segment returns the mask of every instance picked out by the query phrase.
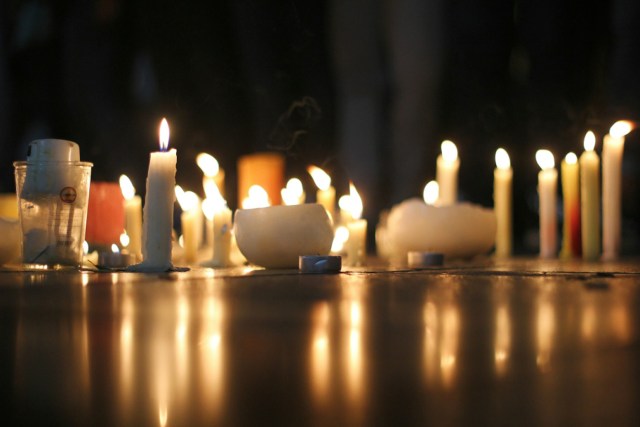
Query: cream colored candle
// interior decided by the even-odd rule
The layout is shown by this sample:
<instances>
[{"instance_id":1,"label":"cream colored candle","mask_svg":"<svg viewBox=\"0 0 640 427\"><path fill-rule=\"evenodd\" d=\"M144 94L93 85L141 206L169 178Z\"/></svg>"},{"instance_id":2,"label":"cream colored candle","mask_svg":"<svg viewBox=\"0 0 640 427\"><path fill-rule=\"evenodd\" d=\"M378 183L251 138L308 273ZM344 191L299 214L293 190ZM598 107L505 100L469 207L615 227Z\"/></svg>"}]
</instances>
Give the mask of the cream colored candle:
<instances>
[{"instance_id":1,"label":"cream colored candle","mask_svg":"<svg viewBox=\"0 0 640 427\"><path fill-rule=\"evenodd\" d=\"M215 268L221 268L231 266L230 253L231 255L232 227L232 211L227 207L227 203L215 186L212 189L211 197L207 200L211 203L211 218L210 225L212 229L213 251L211 260L204 265Z\"/></svg>"},{"instance_id":2,"label":"cream colored candle","mask_svg":"<svg viewBox=\"0 0 640 427\"><path fill-rule=\"evenodd\" d=\"M596 139L592 131L588 131L584 139L584 146L585 150L580 158L581 218L582 255L585 260L594 260L598 258L600 254L600 196L599 173L600 163L598 155L594 151Z\"/></svg>"},{"instance_id":3,"label":"cream colored candle","mask_svg":"<svg viewBox=\"0 0 640 427\"><path fill-rule=\"evenodd\" d=\"M124 199L125 219L125 229L129 239L129 243L127 247L128 251L136 257L141 256L142 250L142 204L141 197L135 194L135 188L129 178L125 175L120 175L119 182Z\"/></svg>"},{"instance_id":4,"label":"cream colored candle","mask_svg":"<svg viewBox=\"0 0 640 427\"><path fill-rule=\"evenodd\" d=\"M354 219L346 224L348 232L348 239L346 243L346 252L347 254L346 265L353 266L360 266L366 264L366 243L367 221L361 218L363 210L363 203L353 183L350 183L349 208L350 216Z\"/></svg>"},{"instance_id":5,"label":"cream colored candle","mask_svg":"<svg viewBox=\"0 0 640 427\"><path fill-rule=\"evenodd\" d=\"M181 217L181 226L183 239L184 255L184 261L188 264L194 264L197 260L199 243L200 237L199 216L201 215L199 198L196 194L190 191L185 192L177 185L175 189L178 201L182 210Z\"/></svg>"},{"instance_id":6,"label":"cream colored candle","mask_svg":"<svg viewBox=\"0 0 640 427\"><path fill-rule=\"evenodd\" d=\"M143 213L143 262L132 269L140 271L165 271L172 268L171 257L173 218L173 212L175 197L174 191L177 157L176 149L168 150L170 130L166 119L163 119L160 126L160 151L151 153L147 180L146 195Z\"/></svg>"},{"instance_id":7,"label":"cream colored candle","mask_svg":"<svg viewBox=\"0 0 640 427\"><path fill-rule=\"evenodd\" d=\"M311 165L307 169L318 189L316 196L316 202L325 207L325 208L333 221L335 217L335 188L331 184L331 178L325 171L318 167Z\"/></svg>"},{"instance_id":8,"label":"cream colored candle","mask_svg":"<svg viewBox=\"0 0 640 427\"><path fill-rule=\"evenodd\" d=\"M203 173L203 188L207 197L211 197L207 192L209 187L212 183L216 185L220 194L224 197L225 191L224 192L225 180L225 171L220 167L216 158L209 154L204 152L197 155L196 159L196 163Z\"/></svg>"},{"instance_id":9,"label":"cream colored candle","mask_svg":"<svg viewBox=\"0 0 640 427\"><path fill-rule=\"evenodd\" d=\"M619 256L621 243L622 199L622 187L621 183L622 171L622 160L624 148L625 137L633 128L632 123L627 121L617 121L610 129L609 134L605 136L603 145L602 160L602 208L603 220L602 224L603 232L603 258L608 260L615 259Z\"/></svg>"},{"instance_id":10,"label":"cream colored candle","mask_svg":"<svg viewBox=\"0 0 640 427\"><path fill-rule=\"evenodd\" d=\"M513 172L510 163L510 159L506 150L499 148L496 152L495 156L496 168L494 171L494 209L496 217L496 238L495 253L497 257L507 257L511 255L512 251L512 180Z\"/></svg>"},{"instance_id":11,"label":"cream colored candle","mask_svg":"<svg viewBox=\"0 0 640 427\"><path fill-rule=\"evenodd\" d=\"M306 195L303 188L302 183L298 178L290 178L285 187L281 191L281 197L284 205L294 205L303 204L305 201Z\"/></svg>"},{"instance_id":12,"label":"cream colored candle","mask_svg":"<svg viewBox=\"0 0 640 427\"><path fill-rule=\"evenodd\" d=\"M561 176L563 200L563 239L562 243L561 256L565 258L571 258L580 256L582 252L581 241L581 226L580 222L581 218L579 167L577 157L575 153L570 152L565 157L561 164Z\"/></svg>"},{"instance_id":13,"label":"cream colored candle","mask_svg":"<svg viewBox=\"0 0 640 427\"><path fill-rule=\"evenodd\" d=\"M441 145L441 153L437 159L436 180L439 185L439 197L438 204L442 206L453 204L457 202L458 180L458 174L460 163L458 156L458 151L456 145L448 140L444 140Z\"/></svg>"},{"instance_id":14,"label":"cream colored candle","mask_svg":"<svg viewBox=\"0 0 640 427\"><path fill-rule=\"evenodd\" d=\"M557 222L556 218L557 190L557 172L553 155L549 150L538 150L536 153L536 159L541 169L538 175L539 213L540 227L539 231L540 237L540 256L543 258L550 258L555 257L557 244Z\"/></svg>"}]
</instances>

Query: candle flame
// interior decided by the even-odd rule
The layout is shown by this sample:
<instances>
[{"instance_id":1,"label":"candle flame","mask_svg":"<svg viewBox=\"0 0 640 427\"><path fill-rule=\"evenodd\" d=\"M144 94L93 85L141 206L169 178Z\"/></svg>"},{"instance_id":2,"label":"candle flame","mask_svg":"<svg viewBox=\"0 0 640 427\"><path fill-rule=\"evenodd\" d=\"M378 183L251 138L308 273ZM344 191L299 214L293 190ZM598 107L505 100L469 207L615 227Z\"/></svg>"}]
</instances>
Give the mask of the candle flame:
<instances>
[{"instance_id":1,"label":"candle flame","mask_svg":"<svg viewBox=\"0 0 640 427\"><path fill-rule=\"evenodd\" d=\"M89 253L89 245L87 241L85 240L82 245L83 250L83 254L86 255Z\"/></svg>"},{"instance_id":2,"label":"candle flame","mask_svg":"<svg viewBox=\"0 0 640 427\"><path fill-rule=\"evenodd\" d=\"M130 179L124 174L119 177L119 183L123 197L127 200L131 200L135 195L135 188Z\"/></svg>"},{"instance_id":3,"label":"candle flame","mask_svg":"<svg viewBox=\"0 0 640 427\"><path fill-rule=\"evenodd\" d=\"M596 139L595 135L592 131L588 131L585 136L584 139L584 149L587 151L593 151L595 147Z\"/></svg>"},{"instance_id":4,"label":"candle flame","mask_svg":"<svg viewBox=\"0 0 640 427\"><path fill-rule=\"evenodd\" d=\"M423 192L423 198L426 204L431 205L435 205L439 197L439 185L436 181L432 180L425 185Z\"/></svg>"},{"instance_id":5,"label":"candle flame","mask_svg":"<svg viewBox=\"0 0 640 427\"><path fill-rule=\"evenodd\" d=\"M219 164L217 160L211 155L205 152L198 154L196 158L196 162L200 169L201 169L205 176L209 177L213 177L217 175L219 171Z\"/></svg>"},{"instance_id":6,"label":"candle flame","mask_svg":"<svg viewBox=\"0 0 640 427\"><path fill-rule=\"evenodd\" d=\"M194 192L190 191L184 191L180 186L176 186L175 191L176 197L181 208L183 212L191 211L197 208L199 203L199 198Z\"/></svg>"},{"instance_id":7,"label":"candle flame","mask_svg":"<svg viewBox=\"0 0 640 427\"><path fill-rule=\"evenodd\" d=\"M347 241L349 237L349 232L346 226L340 226L336 228L333 241L332 243L331 252L336 253L340 252L344 249L344 245Z\"/></svg>"},{"instance_id":8,"label":"candle flame","mask_svg":"<svg viewBox=\"0 0 640 427\"><path fill-rule=\"evenodd\" d=\"M205 198L202 202L202 209L203 213L208 220L213 220L214 214L215 216L215 210L213 200L209 198Z\"/></svg>"},{"instance_id":9,"label":"candle flame","mask_svg":"<svg viewBox=\"0 0 640 427\"><path fill-rule=\"evenodd\" d=\"M268 194L264 188L258 185L252 185L248 191L248 196L242 202L242 208L245 209L261 208L270 206L271 204L269 199Z\"/></svg>"},{"instance_id":10,"label":"candle flame","mask_svg":"<svg viewBox=\"0 0 640 427\"><path fill-rule=\"evenodd\" d=\"M624 120L622 120L614 123L611 127L609 133L612 137L621 138L625 136L632 131L635 127L633 122Z\"/></svg>"},{"instance_id":11,"label":"candle flame","mask_svg":"<svg viewBox=\"0 0 640 427\"><path fill-rule=\"evenodd\" d=\"M344 195L340 197L338 201L338 205L341 210L347 211L349 210L350 202L350 196L348 195Z\"/></svg>"},{"instance_id":12,"label":"candle flame","mask_svg":"<svg viewBox=\"0 0 640 427\"><path fill-rule=\"evenodd\" d=\"M578 160L576 154L572 152L570 152L565 156L565 160L567 164L576 164Z\"/></svg>"},{"instance_id":13,"label":"candle flame","mask_svg":"<svg viewBox=\"0 0 640 427\"><path fill-rule=\"evenodd\" d=\"M304 192L303 188L302 183L299 179L295 178L291 178L287 183L285 188L281 189L281 194L284 205L297 205L303 203L303 198Z\"/></svg>"},{"instance_id":14,"label":"candle flame","mask_svg":"<svg viewBox=\"0 0 640 427\"><path fill-rule=\"evenodd\" d=\"M360 219L362 215L363 211L363 205L362 200L353 183L350 181L350 192L348 200L347 206L345 206L346 210L350 213L353 219Z\"/></svg>"},{"instance_id":15,"label":"candle flame","mask_svg":"<svg viewBox=\"0 0 640 427\"><path fill-rule=\"evenodd\" d=\"M120 251L117 245L115 243L111 245L111 249L112 253L119 253Z\"/></svg>"},{"instance_id":16,"label":"candle flame","mask_svg":"<svg viewBox=\"0 0 640 427\"><path fill-rule=\"evenodd\" d=\"M451 140L446 140L441 143L441 150L443 159L448 162L455 162L458 158L458 151L456 146Z\"/></svg>"},{"instance_id":17,"label":"candle flame","mask_svg":"<svg viewBox=\"0 0 640 427\"><path fill-rule=\"evenodd\" d=\"M554 168L555 162L553 154L549 150L544 149L536 151L536 160L541 169L545 170Z\"/></svg>"},{"instance_id":18,"label":"candle flame","mask_svg":"<svg viewBox=\"0 0 640 427\"><path fill-rule=\"evenodd\" d=\"M502 148L498 148L496 151L495 155L495 159L496 165L498 169L508 169L511 167L510 158L506 150Z\"/></svg>"},{"instance_id":19,"label":"candle flame","mask_svg":"<svg viewBox=\"0 0 640 427\"><path fill-rule=\"evenodd\" d=\"M128 247L128 246L130 242L130 238L126 232L125 230L120 236L120 242L122 247L124 248Z\"/></svg>"},{"instance_id":20,"label":"candle flame","mask_svg":"<svg viewBox=\"0 0 640 427\"><path fill-rule=\"evenodd\" d=\"M214 215L222 210L227 207L227 202L221 194L218 187L214 182L209 182L205 188L205 192L207 196L202 203L202 209L205 216L209 219L213 219Z\"/></svg>"},{"instance_id":21,"label":"candle flame","mask_svg":"<svg viewBox=\"0 0 640 427\"><path fill-rule=\"evenodd\" d=\"M160 125L159 130L159 139L160 151L167 151L169 144L170 133L170 129L166 118L163 118Z\"/></svg>"},{"instance_id":22,"label":"candle flame","mask_svg":"<svg viewBox=\"0 0 640 427\"><path fill-rule=\"evenodd\" d=\"M315 185L321 190L325 191L330 188L331 182L331 178L325 171L320 168L313 165L311 165L306 169L311 176L314 181Z\"/></svg>"}]
</instances>

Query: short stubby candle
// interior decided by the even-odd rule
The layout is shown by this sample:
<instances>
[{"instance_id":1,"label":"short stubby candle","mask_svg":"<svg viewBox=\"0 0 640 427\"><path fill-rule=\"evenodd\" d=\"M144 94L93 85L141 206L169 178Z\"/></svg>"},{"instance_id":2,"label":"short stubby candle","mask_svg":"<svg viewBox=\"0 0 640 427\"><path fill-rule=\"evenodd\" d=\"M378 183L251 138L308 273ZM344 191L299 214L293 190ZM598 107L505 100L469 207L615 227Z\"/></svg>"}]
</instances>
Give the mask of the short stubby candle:
<instances>
[{"instance_id":1,"label":"short stubby candle","mask_svg":"<svg viewBox=\"0 0 640 427\"><path fill-rule=\"evenodd\" d=\"M460 163L458 156L458 151L456 146L452 141L446 140L441 143L441 153L437 159L436 180L439 185L439 197L438 204L442 206L453 204L457 201L458 181L458 175Z\"/></svg>"},{"instance_id":2,"label":"short stubby candle","mask_svg":"<svg viewBox=\"0 0 640 427\"><path fill-rule=\"evenodd\" d=\"M625 136L634 129L633 123L626 121L618 121L612 125L608 134L604 139L602 157L602 187L603 242L603 259L615 259L619 256L621 244L622 200L622 188L621 184L622 170L622 160L624 148Z\"/></svg>"},{"instance_id":3,"label":"short stubby candle","mask_svg":"<svg viewBox=\"0 0 640 427\"><path fill-rule=\"evenodd\" d=\"M332 220L335 220L335 189L331 184L331 177L322 169L316 166L312 165L306 169L311 176L315 184L318 188L316 195L316 202L325 207Z\"/></svg>"},{"instance_id":4,"label":"short stubby candle","mask_svg":"<svg viewBox=\"0 0 640 427\"><path fill-rule=\"evenodd\" d=\"M175 196L174 192L177 158L177 153L175 149L168 150L170 132L167 120L163 119L161 123L159 132L160 138L160 151L151 153L147 181L145 202L143 212L143 262L131 268L135 271L167 271L174 267L171 262L173 215Z\"/></svg>"},{"instance_id":5,"label":"short stubby candle","mask_svg":"<svg viewBox=\"0 0 640 427\"><path fill-rule=\"evenodd\" d=\"M581 235L581 222L580 189L579 170L578 159L575 153L569 152L565 157L561 165L561 173L563 204L563 239L562 243L561 256L565 258L571 258L580 256L582 252Z\"/></svg>"},{"instance_id":6,"label":"short stubby candle","mask_svg":"<svg viewBox=\"0 0 640 427\"><path fill-rule=\"evenodd\" d=\"M584 259L592 261L598 258L600 253L600 198L599 169L600 163L598 155L594 151L596 139L594 133L590 131L585 135L584 142L584 152L579 159L580 167L581 221L582 255Z\"/></svg>"},{"instance_id":7,"label":"short stubby candle","mask_svg":"<svg viewBox=\"0 0 640 427\"><path fill-rule=\"evenodd\" d=\"M124 198L125 222L125 229L129 239L129 243L127 247L130 253L137 257L142 255L142 201L140 196L136 195L135 188L126 174L119 177L119 182L122 194Z\"/></svg>"},{"instance_id":8,"label":"short stubby candle","mask_svg":"<svg viewBox=\"0 0 640 427\"><path fill-rule=\"evenodd\" d=\"M557 172L553 155L549 150L538 150L536 153L536 160L541 169L538 176L539 212L540 227L539 231L540 237L540 256L543 258L551 258L556 255L557 239L557 227L556 210L557 198L556 194L557 190Z\"/></svg>"},{"instance_id":9,"label":"short stubby candle","mask_svg":"<svg viewBox=\"0 0 640 427\"><path fill-rule=\"evenodd\" d=\"M495 154L496 167L494 171L494 209L496 217L496 244L495 253L497 257L507 257L511 255L512 249L512 178L513 174L508 153L503 148L499 148Z\"/></svg>"}]
</instances>

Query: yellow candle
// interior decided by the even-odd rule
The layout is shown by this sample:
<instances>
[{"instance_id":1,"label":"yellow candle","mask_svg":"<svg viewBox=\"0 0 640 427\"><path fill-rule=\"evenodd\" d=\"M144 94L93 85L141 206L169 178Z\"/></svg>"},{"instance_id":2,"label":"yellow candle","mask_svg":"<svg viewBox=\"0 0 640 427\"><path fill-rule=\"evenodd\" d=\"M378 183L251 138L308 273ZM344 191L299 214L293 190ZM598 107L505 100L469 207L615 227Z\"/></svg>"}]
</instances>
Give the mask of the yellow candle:
<instances>
[{"instance_id":1,"label":"yellow candle","mask_svg":"<svg viewBox=\"0 0 640 427\"><path fill-rule=\"evenodd\" d=\"M318 189L316 196L316 202L325 207L331 218L333 220L335 216L335 188L331 184L331 178L325 171L318 167L311 165L307 169Z\"/></svg>"},{"instance_id":2,"label":"yellow candle","mask_svg":"<svg viewBox=\"0 0 640 427\"><path fill-rule=\"evenodd\" d=\"M563 196L563 214L564 218L563 227L563 240L561 252L561 256L567 258L577 257L582 253L581 243L580 206L580 196L579 169L577 156L573 153L568 153L562 162L561 167L562 192Z\"/></svg>"},{"instance_id":3,"label":"yellow candle","mask_svg":"<svg viewBox=\"0 0 640 427\"><path fill-rule=\"evenodd\" d=\"M632 123L627 121L617 121L610 129L609 134L605 136L602 155L602 184L603 242L603 259L615 259L619 255L621 243L621 221L622 217L621 208L622 195L621 190L622 157L623 153L625 137L633 128Z\"/></svg>"},{"instance_id":4,"label":"yellow candle","mask_svg":"<svg viewBox=\"0 0 640 427\"><path fill-rule=\"evenodd\" d=\"M511 255L512 249L512 180L513 172L510 163L510 159L506 150L499 148L495 153L496 168L494 171L494 209L496 217L496 257L507 257Z\"/></svg>"},{"instance_id":5,"label":"yellow candle","mask_svg":"<svg viewBox=\"0 0 640 427\"><path fill-rule=\"evenodd\" d=\"M536 153L536 159L541 169L538 175L539 211L540 228L539 232L540 236L540 256L543 258L551 258L555 256L557 244L556 196L557 188L557 172L553 155L549 150L538 150Z\"/></svg>"},{"instance_id":6,"label":"yellow candle","mask_svg":"<svg viewBox=\"0 0 640 427\"><path fill-rule=\"evenodd\" d=\"M349 237L346 243L346 248L347 256L346 265L355 266L360 266L365 264L366 260L366 242L367 220L361 219L363 208L362 201L353 183L350 183L349 208L350 216L354 219L346 225Z\"/></svg>"},{"instance_id":7,"label":"yellow candle","mask_svg":"<svg viewBox=\"0 0 640 427\"><path fill-rule=\"evenodd\" d=\"M190 191L185 192L178 186L176 186L176 196L180 205L182 210L181 217L181 224L184 249L184 261L190 265L197 261L197 257L199 242L200 230L198 226L198 217L200 216L199 199L197 195Z\"/></svg>"},{"instance_id":8,"label":"yellow candle","mask_svg":"<svg viewBox=\"0 0 640 427\"><path fill-rule=\"evenodd\" d=\"M133 256L141 256L142 234L142 202L140 196L135 195L135 188L129 178L125 175L120 175L119 182L124 199L125 219L125 229L129 239L128 250Z\"/></svg>"},{"instance_id":9,"label":"yellow candle","mask_svg":"<svg viewBox=\"0 0 640 427\"><path fill-rule=\"evenodd\" d=\"M585 135L584 142L585 151L580 157L581 217L582 241L582 255L585 260L593 260L597 259L600 253L600 195L599 172L600 163L598 155L594 151L596 139L594 133L590 131Z\"/></svg>"},{"instance_id":10,"label":"yellow candle","mask_svg":"<svg viewBox=\"0 0 640 427\"><path fill-rule=\"evenodd\" d=\"M438 204L443 206L453 204L457 201L458 174L460 163L458 156L458 151L456 145L448 140L444 140L441 145L441 153L437 159L436 181L439 183L439 197Z\"/></svg>"}]
</instances>

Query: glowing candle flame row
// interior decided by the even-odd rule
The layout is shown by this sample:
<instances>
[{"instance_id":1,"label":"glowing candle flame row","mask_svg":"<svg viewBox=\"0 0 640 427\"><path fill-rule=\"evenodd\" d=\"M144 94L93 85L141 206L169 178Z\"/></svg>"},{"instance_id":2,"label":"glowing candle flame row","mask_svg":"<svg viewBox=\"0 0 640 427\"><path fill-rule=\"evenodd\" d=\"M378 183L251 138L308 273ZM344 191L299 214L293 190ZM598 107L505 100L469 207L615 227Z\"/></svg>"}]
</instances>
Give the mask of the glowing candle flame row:
<instances>
[{"instance_id":1,"label":"glowing candle flame row","mask_svg":"<svg viewBox=\"0 0 640 427\"><path fill-rule=\"evenodd\" d=\"M127 200L132 200L135 195L135 188L130 179L124 174L119 177L119 183L123 197Z\"/></svg>"},{"instance_id":2,"label":"glowing candle flame row","mask_svg":"<svg viewBox=\"0 0 640 427\"><path fill-rule=\"evenodd\" d=\"M497 168L503 170L508 169L511 167L510 158L506 150L502 148L498 148L495 154L495 160Z\"/></svg>"},{"instance_id":3,"label":"glowing candle flame row","mask_svg":"<svg viewBox=\"0 0 640 427\"><path fill-rule=\"evenodd\" d=\"M584 149L587 151L593 151L595 147L596 139L595 135L592 131L588 131L585 136L584 139Z\"/></svg>"},{"instance_id":4,"label":"glowing candle flame row","mask_svg":"<svg viewBox=\"0 0 640 427\"><path fill-rule=\"evenodd\" d=\"M439 195L439 186L436 181L432 180L425 185L423 192L423 198L426 204L431 205L435 205L438 199Z\"/></svg>"},{"instance_id":5,"label":"glowing candle flame row","mask_svg":"<svg viewBox=\"0 0 640 427\"><path fill-rule=\"evenodd\" d=\"M159 139L160 151L166 151L168 150L170 134L170 129L166 118L163 118L160 125L159 130Z\"/></svg>"},{"instance_id":6,"label":"glowing candle flame row","mask_svg":"<svg viewBox=\"0 0 640 427\"><path fill-rule=\"evenodd\" d=\"M219 171L219 164L217 160L211 155L207 153L200 153L196 158L197 165L198 165L206 177L213 177L217 175Z\"/></svg>"},{"instance_id":7,"label":"glowing candle flame row","mask_svg":"<svg viewBox=\"0 0 640 427\"><path fill-rule=\"evenodd\" d=\"M311 176L315 184L319 189L324 191L328 190L331 184L331 178L325 171L318 167L312 165L307 168L308 172Z\"/></svg>"},{"instance_id":8,"label":"glowing candle flame row","mask_svg":"<svg viewBox=\"0 0 640 427\"><path fill-rule=\"evenodd\" d=\"M545 170L554 168L555 162L553 154L548 150L543 149L536 152L536 160L541 169Z\"/></svg>"}]
</instances>

